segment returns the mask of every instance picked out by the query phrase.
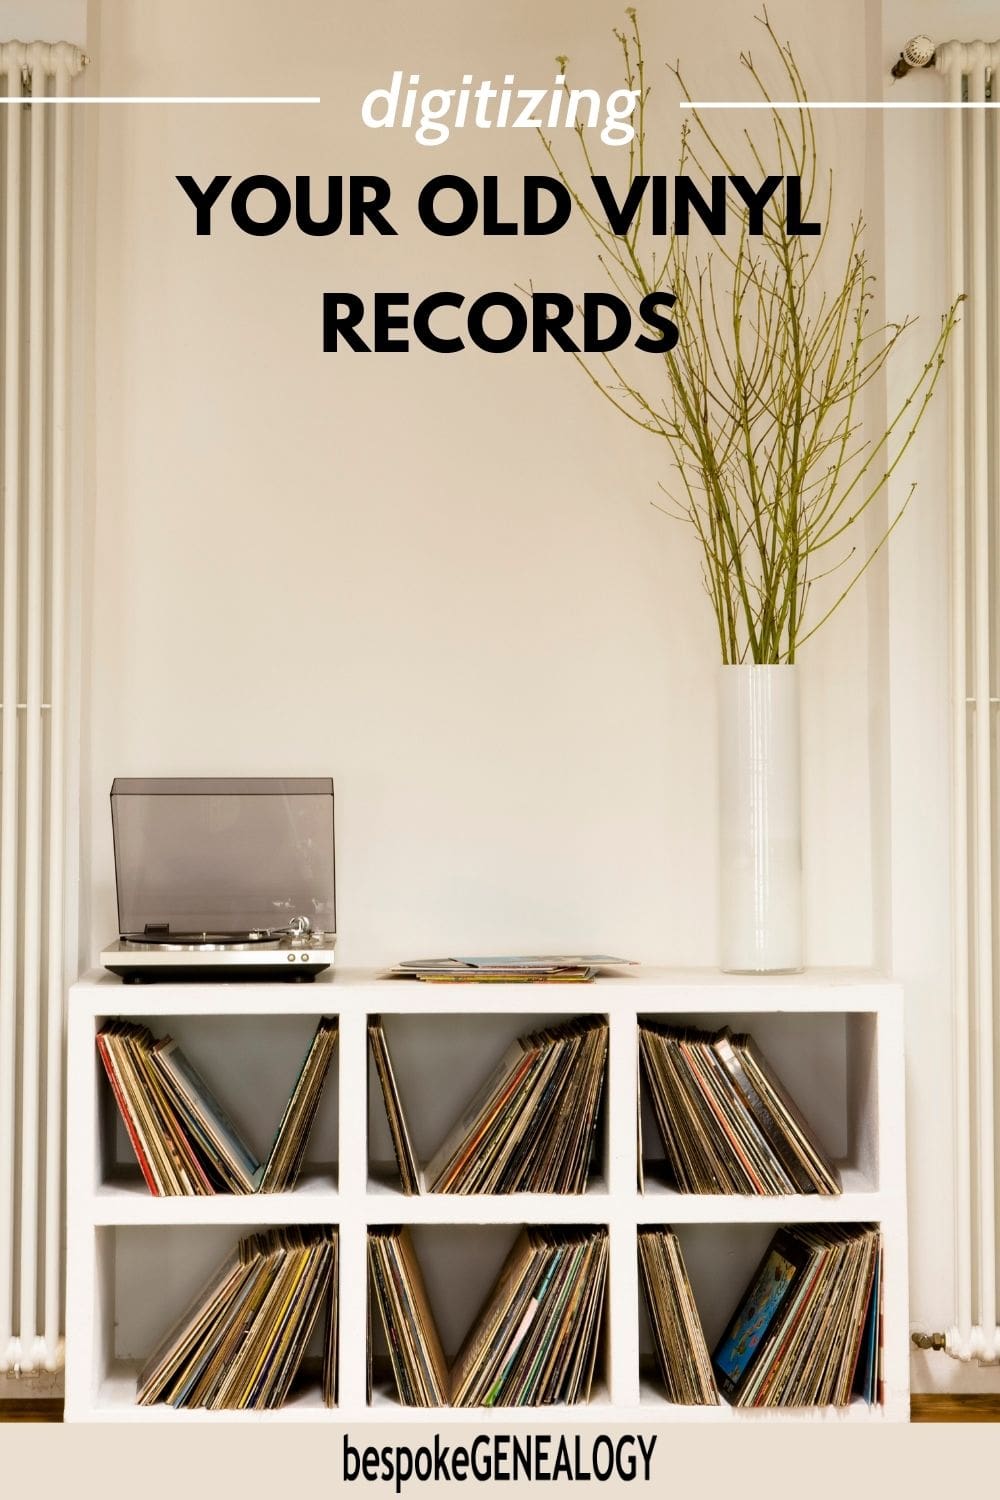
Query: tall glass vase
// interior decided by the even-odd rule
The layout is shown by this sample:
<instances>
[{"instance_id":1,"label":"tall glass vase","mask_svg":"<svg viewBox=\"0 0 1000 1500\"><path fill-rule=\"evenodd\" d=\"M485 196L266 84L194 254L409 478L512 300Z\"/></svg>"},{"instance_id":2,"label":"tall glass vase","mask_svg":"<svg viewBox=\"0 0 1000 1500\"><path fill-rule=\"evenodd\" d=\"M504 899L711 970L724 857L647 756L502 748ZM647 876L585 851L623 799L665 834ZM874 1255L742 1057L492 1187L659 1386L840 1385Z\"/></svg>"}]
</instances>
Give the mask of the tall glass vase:
<instances>
[{"instance_id":1,"label":"tall glass vase","mask_svg":"<svg viewBox=\"0 0 1000 1500\"><path fill-rule=\"evenodd\" d=\"M720 760L721 967L728 972L795 972L803 967L803 950L799 704L797 667L793 665L736 665L720 669Z\"/></svg>"}]
</instances>

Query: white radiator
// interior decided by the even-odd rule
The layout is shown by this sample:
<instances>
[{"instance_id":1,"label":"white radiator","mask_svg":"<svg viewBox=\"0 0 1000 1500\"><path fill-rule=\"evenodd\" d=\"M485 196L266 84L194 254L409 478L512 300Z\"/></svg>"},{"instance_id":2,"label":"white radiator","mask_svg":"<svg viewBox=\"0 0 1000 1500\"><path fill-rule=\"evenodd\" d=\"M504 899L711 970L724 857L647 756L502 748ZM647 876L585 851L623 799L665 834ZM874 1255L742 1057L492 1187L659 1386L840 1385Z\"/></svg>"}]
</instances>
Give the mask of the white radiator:
<instances>
[{"instance_id":1,"label":"white radiator","mask_svg":"<svg viewBox=\"0 0 1000 1500\"><path fill-rule=\"evenodd\" d=\"M954 813L953 845L957 1303L954 1325L929 1342L961 1360L995 1364L1000 1358L1000 1330L997 1323L997 1125L995 1092L1000 1040L995 1024L1000 923L997 907L997 814L1000 808L996 751L1000 582L994 563L1000 524L997 477L1000 472L1000 365L997 354L1000 299L997 265L1000 237L1000 109L970 107L947 111L948 177L949 295L969 294L950 359L952 661ZM996 101L1000 87L1000 41L938 44L932 66L945 78L949 103L986 106Z\"/></svg>"},{"instance_id":2,"label":"white radiator","mask_svg":"<svg viewBox=\"0 0 1000 1500\"><path fill-rule=\"evenodd\" d=\"M67 805L67 458L70 141L71 107L29 103L46 95L67 95L85 60L75 46L12 42L0 45L0 149L3 260L0 431L2 450L2 635L0 639L0 1373L55 1369L61 1361L62 1209L62 1115L65 970Z\"/></svg>"}]
</instances>

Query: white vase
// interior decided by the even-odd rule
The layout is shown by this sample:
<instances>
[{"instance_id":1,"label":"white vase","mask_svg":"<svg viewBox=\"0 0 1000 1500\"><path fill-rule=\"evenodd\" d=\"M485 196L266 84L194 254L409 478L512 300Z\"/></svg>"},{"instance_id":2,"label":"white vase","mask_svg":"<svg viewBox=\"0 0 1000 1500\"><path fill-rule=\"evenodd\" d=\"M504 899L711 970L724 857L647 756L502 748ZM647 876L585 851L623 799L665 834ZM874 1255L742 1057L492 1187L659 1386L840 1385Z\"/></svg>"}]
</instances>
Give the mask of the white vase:
<instances>
[{"instance_id":1,"label":"white vase","mask_svg":"<svg viewBox=\"0 0 1000 1500\"><path fill-rule=\"evenodd\" d=\"M720 846L721 868L721 967L728 972L789 972L803 968L799 706L797 668L793 665L741 665L722 667L720 679Z\"/></svg>"}]
</instances>

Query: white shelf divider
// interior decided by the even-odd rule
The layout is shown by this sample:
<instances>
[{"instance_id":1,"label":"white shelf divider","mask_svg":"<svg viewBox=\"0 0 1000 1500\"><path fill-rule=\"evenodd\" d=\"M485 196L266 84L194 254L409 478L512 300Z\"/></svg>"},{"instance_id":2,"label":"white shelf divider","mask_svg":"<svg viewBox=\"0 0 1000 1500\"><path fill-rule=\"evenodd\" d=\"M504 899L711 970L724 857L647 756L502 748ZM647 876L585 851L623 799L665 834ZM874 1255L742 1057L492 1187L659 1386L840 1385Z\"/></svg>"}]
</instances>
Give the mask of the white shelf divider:
<instances>
[{"instance_id":1,"label":"white shelf divider","mask_svg":"<svg viewBox=\"0 0 1000 1500\"><path fill-rule=\"evenodd\" d=\"M341 1069L340 1108L340 1176L342 1207L340 1215L339 1402L344 1411L362 1411L366 1409L367 1286L367 1113L366 1084L368 1073L366 1010L353 1002L345 991L339 1010L340 1034L335 1064ZM340 986L322 986L336 992Z\"/></svg>"},{"instance_id":2,"label":"white shelf divider","mask_svg":"<svg viewBox=\"0 0 1000 1500\"><path fill-rule=\"evenodd\" d=\"M409 1421L427 1423L510 1421L510 1412L410 1411L382 1395L366 1403L366 1235L371 1224L494 1225L576 1223L607 1225L611 1244L602 1386L588 1406L517 1411L517 1421L671 1423L677 1421L906 1421L909 1411L902 998L898 985L866 972L828 971L776 977L734 977L717 973L640 968L584 985L447 985L383 979L374 971L336 970L308 984L252 983L126 985L106 973L90 973L72 987L69 999L66 1375L67 1421ZM766 1412L674 1407L640 1373L637 1227L658 1222L692 1226L690 1232L765 1234L771 1223L878 1222L884 1242L884 1405ZM584 1195L405 1196L369 1157L367 1016L454 1017L474 1041L477 1014L517 1016L599 1014L610 1020L603 1166ZM121 1016L157 1027L158 1017L228 1017L252 1029L254 1017L317 1017L328 1013L339 1017L339 1041L334 1060L339 1086L339 1161L309 1163L295 1191L274 1195L157 1198L149 1194L137 1170L108 1156L109 1103L94 1039L104 1021ZM180 1256L198 1235L239 1234L246 1226L299 1223L336 1223L340 1232L339 1405L330 1411L309 1391L276 1413L211 1413L134 1405L137 1350L118 1351L115 1335L126 1300L155 1299L156 1287L129 1281L151 1233L175 1236ZM843 1028L843 1113L847 1152L841 1196L764 1197L680 1194L647 1172L645 1193L638 1192L636 1154L638 1087L637 1018L643 1015L729 1021L735 1029L774 1028L817 1025L825 1036ZM158 1331L177 1310L156 1317ZM408 1099L420 1084L407 1079ZM816 1089L832 1085L817 1075Z\"/></svg>"}]
</instances>

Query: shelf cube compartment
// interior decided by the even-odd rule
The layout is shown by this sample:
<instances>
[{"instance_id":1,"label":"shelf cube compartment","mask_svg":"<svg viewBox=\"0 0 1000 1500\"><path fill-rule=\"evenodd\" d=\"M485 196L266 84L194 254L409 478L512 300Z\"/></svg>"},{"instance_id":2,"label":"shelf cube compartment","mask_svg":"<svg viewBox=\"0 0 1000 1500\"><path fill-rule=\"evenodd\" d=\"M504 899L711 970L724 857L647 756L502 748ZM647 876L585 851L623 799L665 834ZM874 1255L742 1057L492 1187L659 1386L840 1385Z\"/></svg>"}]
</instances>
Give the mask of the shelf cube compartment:
<instances>
[{"instance_id":1,"label":"shelf cube compartment","mask_svg":"<svg viewBox=\"0 0 1000 1500\"><path fill-rule=\"evenodd\" d=\"M572 1019L572 1013L476 1013L465 1016L411 1013L383 1015L383 1028L397 1088L419 1166L425 1167L516 1038ZM405 1205L379 1080L369 1050L368 1067L368 1160L369 1192ZM585 1196L606 1193L608 1166L608 1103L606 1056ZM607 1016L595 1016L583 1009L581 1018L607 1022ZM450 1203L462 1195L443 1194ZM579 1195L557 1195L579 1202ZM537 1197L531 1193L524 1201L530 1202ZM393 1212L387 1201L385 1213Z\"/></svg>"},{"instance_id":2,"label":"shelf cube compartment","mask_svg":"<svg viewBox=\"0 0 1000 1500\"><path fill-rule=\"evenodd\" d=\"M785 1211L788 1217L863 1219L873 1208L856 1205L855 1198L876 1194L878 1187L878 1012L860 1011L759 1011L742 1013L730 1011L716 1013L639 1015L638 1019L714 1032L727 1025L734 1033L748 1032L815 1132L820 1144L839 1168L843 1195L806 1194L778 1200L799 1205ZM664 1155L644 1068L640 1067L640 1111L644 1190L643 1216L653 1212L669 1222L676 1212L695 1219L700 1211L689 1204L728 1196L677 1191ZM756 1195L739 1195L742 1201L756 1202ZM766 1217L769 1211L758 1207L752 1211ZM804 1216L799 1212L802 1204L808 1205Z\"/></svg>"},{"instance_id":3,"label":"shelf cube compartment","mask_svg":"<svg viewBox=\"0 0 1000 1500\"><path fill-rule=\"evenodd\" d=\"M331 1414L322 1397L322 1352L326 1313L325 1298L318 1314L305 1355L284 1405L271 1411L210 1411L199 1408L174 1408L163 1402L141 1407L136 1402L137 1377L165 1334L188 1309L241 1238L257 1230L265 1231L271 1226L253 1221L236 1225L100 1226L93 1230L94 1288L91 1368L82 1374L88 1388L74 1391L74 1400L87 1402L92 1418L110 1420L187 1420L320 1418Z\"/></svg>"},{"instance_id":4,"label":"shelf cube compartment","mask_svg":"<svg viewBox=\"0 0 1000 1500\"><path fill-rule=\"evenodd\" d=\"M486 1301L523 1226L508 1224L485 1225L447 1224L413 1224L409 1230L446 1361L450 1367ZM388 1346L373 1287L369 1278L369 1324L371 1343L372 1392L369 1405L372 1414L386 1421L418 1409L401 1404L393 1374ZM599 1317L596 1358L590 1401L560 1406L506 1407L501 1409L520 1415L534 1411L580 1413L607 1402L610 1332L608 1283L613 1270L609 1264ZM474 1422L481 1407L467 1407L468 1419ZM574 1225L581 1229L604 1229L602 1225ZM426 1408L428 1417L441 1408Z\"/></svg>"},{"instance_id":5,"label":"shelf cube compartment","mask_svg":"<svg viewBox=\"0 0 1000 1500\"><path fill-rule=\"evenodd\" d=\"M200 1074L258 1159L265 1161L316 1027L317 1017L304 1014L260 1014L244 1016L197 1014L138 1016L157 1038L171 1035ZM107 1213L142 1214L138 1201L152 1197L145 1183L96 1046L96 1035L108 1018L98 1017L94 1027L98 1144L96 1192ZM324 1088L307 1144L304 1163L294 1193L335 1194L338 1176L339 1043L334 1047ZM212 1198L185 1198L210 1219L222 1206L208 1207ZM217 1197L244 1197L219 1193Z\"/></svg>"},{"instance_id":6,"label":"shelf cube compartment","mask_svg":"<svg viewBox=\"0 0 1000 1500\"><path fill-rule=\"evenodd\" d=\"M753 1224L726 1222L669 1224L676 1234L710 1358L738 1308L778 1226L788 1220L778 1220ZM655 1353L655 1343L645 1297L642 1292L640 1267L640 1293L638 1303L638 1339L641 1404L652 1416L667 1409L692 1420L723 1415L740 1420L753 1420L768 1416L814 1417L822 1413L836 1419L861 1419L881 1415L881 1405L870 1406L856 1395L847 1406L735 1407L722 1397L718 1407L677 1405L670 1401Z\"/></svg>"}]
</instances>

